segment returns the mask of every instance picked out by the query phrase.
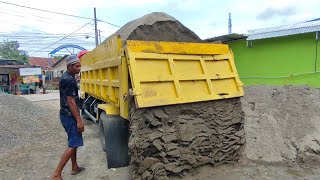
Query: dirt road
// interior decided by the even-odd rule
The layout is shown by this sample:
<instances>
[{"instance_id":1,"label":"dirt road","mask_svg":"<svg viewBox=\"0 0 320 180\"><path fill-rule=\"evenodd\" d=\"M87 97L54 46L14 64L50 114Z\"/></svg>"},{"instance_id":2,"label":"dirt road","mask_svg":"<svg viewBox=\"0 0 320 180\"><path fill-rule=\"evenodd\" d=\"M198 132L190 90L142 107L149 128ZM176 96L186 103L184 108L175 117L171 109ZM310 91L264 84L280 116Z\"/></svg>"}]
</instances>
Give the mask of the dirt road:
<instances>
[{"instance_id":1,"label":"dirt road","mask_svg":"<svg viewBox=\"0 0 320 180\"><path fill-rule=\"evenodd\" d=\"M48 179L54 170L58 162L60 157L66 146L66 135L60 123L58 116L59 104L59 100L44 101L34 102L38 105L44 107L48 110L50 115L42 121L49 127L48 130L39 130L38 134L43 134L45 140L40 142L23 147L18 146L5 152L0 152L0 179L9 180L25 179L28 180L37 180ZM183 179L191 180L195 179L208 180L214 179L223 180L240 180L255 179L259 180L282 179L284 180L289 179L314 180L320 179L320 171L319 167L312 167L302 168L296 164L289 167L284 164L277 164L257 163L245 161L240 165L226 165L214 168L208 166L199 168L193 174L187 174ZM111 169L107 169L106 156L102 150L100 144L98 126L90 121L85 121L86 129L84 135L85 146L79 149L79 164L86 167L85 171L76 176L69 175L70 169L70 164L68 164L63 173L63 179L93 180L97 179L110 180L125 180L130 179L130 168Z\"/></svg>"},{"instance_id":2,"label":"dirt road","mask_svg":"<svg viewBox=\"0 0 320 180\"><path fill-rule=\"evenodd\" d=\"M46 141L40 142L23 147L17 147L7 152L3 153L0 152L0 179L7 180L26 179L28 180L49 179L59 161L61 155L66 147L66 135L60 123L58 115L59 107L59 100L52 100L48 101L39 101L34 103L45 108L49 111L50 117L43 120L50 129L46 132L41 133L48 137ZM107 170L106 157L104 152L102 151L99 138L99 131L98 126L91 121L85 120L85 128L84 139L85 145L79 149L78 153L79 165L86 167L87 170L76 176L72 176L69 174L71 165L68 163L63 173L63 179L77 179L81 180L96 179L119 179L123 180L130 179L129 170L128 168L114 169Z\"/></svg>"}]
</instances>

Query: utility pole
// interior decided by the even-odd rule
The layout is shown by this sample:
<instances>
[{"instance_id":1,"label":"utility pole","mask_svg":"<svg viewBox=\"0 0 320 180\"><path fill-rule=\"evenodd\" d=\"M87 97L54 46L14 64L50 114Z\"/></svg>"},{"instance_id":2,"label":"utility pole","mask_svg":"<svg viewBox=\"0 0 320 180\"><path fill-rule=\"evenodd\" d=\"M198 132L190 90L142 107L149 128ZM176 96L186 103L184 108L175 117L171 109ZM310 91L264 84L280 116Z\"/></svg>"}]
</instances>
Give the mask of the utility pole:
<instances>
[{"instance_id":1,"label":"utility pole","mask_svg":"<svg viewBox=\"0 0 320 180\"><path fill-rule=\"evenodd\" d=\"M99 29L98 31L99 35L98 33L99 37L99 44L101 44L101 31Z\"/></svg>"},{"instance_id":2,"label":"utility pole","mask_svg":"<svg viewBox=\"0 0 320 180\"><path fill-rule=\"evenodd\" d=\"M232 24L231 13L229 12L228 26L228 34L231 34L232 32Z\"/></svg>"},{"instance_id":3,"label":"utility pole","mask_svg":"<svg viewBox=\"0 0 320 180\"><path fill-rule=\"evenodd\" d=\"M94 16L95 30L95 43L97 47L98 45L98 37L97 24L96 12L96 8L94 6Z\"/></svg>"}]
</instances>

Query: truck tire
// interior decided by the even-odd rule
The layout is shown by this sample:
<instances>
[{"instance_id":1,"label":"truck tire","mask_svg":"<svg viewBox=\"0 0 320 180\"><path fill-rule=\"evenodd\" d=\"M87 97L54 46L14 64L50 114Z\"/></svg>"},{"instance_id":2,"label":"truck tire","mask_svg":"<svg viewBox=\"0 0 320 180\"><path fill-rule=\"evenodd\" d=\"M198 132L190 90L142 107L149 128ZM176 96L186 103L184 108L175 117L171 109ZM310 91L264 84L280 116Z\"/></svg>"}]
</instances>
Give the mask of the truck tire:
<instances>
[{"instance_id":1,"label":"truck tire","mask_svg":"<svg viewBox=\"0 0 320 180\"><path fill-rule=\"evenodd\" d=\"M125 167L129 165L130 158L128 154L128 150L129 130L129 125L128 121L124 119L119 116L112 116L108 115L107 116L105 112L102 112L100 116L100 123L101 135L105 137L100 138L105 142L103 146L101 147L105 147L107 158L108 168L114 168Z\"/></svg>"},{"instance_id":2,"label":"truck tire","mask_svg":"<svg viewBox=\"0 0 320 180\"><path fill-rule=\"evenodd\" d=\"M106 124L107 118L108 118L105 112L102 112L100 115L99 122L100 138L101 143L102 147L102 148L106 153L106 141L104 128L104 124ZM103 123L104 122L106 123Z\"/></svg>"}]
</instances>

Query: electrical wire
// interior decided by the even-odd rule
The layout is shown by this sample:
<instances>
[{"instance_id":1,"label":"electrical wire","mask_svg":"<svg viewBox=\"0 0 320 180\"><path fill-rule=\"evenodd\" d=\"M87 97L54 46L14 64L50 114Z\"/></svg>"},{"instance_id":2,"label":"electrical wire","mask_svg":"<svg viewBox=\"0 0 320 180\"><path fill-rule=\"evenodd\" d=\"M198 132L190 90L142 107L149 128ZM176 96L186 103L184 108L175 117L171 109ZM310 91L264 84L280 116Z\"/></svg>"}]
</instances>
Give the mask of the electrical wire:
<instances>
[{"instance_id":1,"label":"electrical wire","mask_svg":"<svg viewBox=\"0 0 320 180\"><path fill-rule=\"evenodd\" d=\"M96 20L102 22L103 22L110 25L117 27L121 27L121 26L110 23L99 19Z\"/></svg>"},{"instance_id":2,"label":"electrical wire","mask_svg":"<svg viewBox=\"0 0 320 180\"><path fill-rule=\"evenodd\" d=\"M87 38L94 37L93 33L76 33L81 29L85 27L93 21L93 18L82 17L84 19L90 19L91 21L87 23L72 33L70 34L51 34L41 30L36 29L26 26L22 26L8 21L0 20L5 23L14 25L22 28L29 29L36 32L25 31L20 33L18 32L8 34L7 32L0 32L0 40L14 41L18 41L21 49L28 50L28 52L35 51L31 55L41 52L51 52L44 50L47 48L55 44L58 45L64 45L69 43L74 44L80 45L89 49L91 49L87 47L95 48L95 43L92 41L81 40L81 36L83 39L83 36ZM34 16L34 20L39 19L36 21L41 21L47 23L45 20L50 20L50 18L43 17L35 15L25 13L21 15L23 13L13 10L8 11L6 8L2 8L0 13L10 16L17 16L17 18L27 18L24 16ZM68 16L82 18L79 16L73 15L39 9L20 5L2 1L0 3L36 10L51 13ZM118 25L101 20L97 19L98 22L106 23L113 26L120 27ZM37 47L42 47L48 44L48 42L56 40L56 39L61 38L45 47L40 49L40 51ZM5 43L7 42L0 42L0 45ZM64 43L60 42L64 39ZM36 48L39 50L33 50ZM55 21L50 21L51 23ZM2 29L7 29L3 27Z\"/></svg>"},{"instance_id":3,"label":"electrical wire","mask_svg":"<svg viewBox=\"0 0 320 180\"><path fill-rule=\"evenodd\" d=\"M17 4L7 2L3 1L0 1L0 3L2 3L6 4L20 7L25 8L26 8L30 9L44 12L57 14L67 16L79 18L92 20L93 18L84 17L75 15L68 14L57 12L45 10L31 7Z\"/></svg>"},{"instance_id":4,"label":"electrical wire","mask_svg":"<svg viewBox=\"0 0 320 180\"><path fill-rule=\"evenodd\" d=\"M19 24L11 23L6 21L0 20L2 22L3 22L17 26L21 27L32 30L40 32L48 33L47 32L35 29L25 26L17 25Z\"/></svg>"},{"instance_id":5,"label":"electrical wire","mask_svg":"<svg viewBox=\"0 0 320 180\"><path fill-rule=\"evenodd\" d=\"M52 43L45 47L31 54L32 55L38 53L38 52L43 50L61 41L68 37L74 33L78 31L84 27L86 26L94 20L91 20L91 21L85 24L73 32L59 40L53 43Z\"/></svg>"},{"instance_id":6,"label":"electrical wire","mask_svg":"<svg viewBox=\"0 0 320 180\"><path fill-rule=\"evenodd\" d=\"M80 18L84 19L88 19L93 20L93 18L86 17L75 15L68 14L57 12L46 10L35 8L27 6L11 3L3 1L0 1L0 3L4 3L5 4L19 7L26 8L34 10L41 11L43 12L56 14L61 15L72 17ZM109 22L97 19L97 21L103 22L110 25L118 27L121 27L119 26Z\"/></svg>"},{"instance_id":7,"label":"electrical wire","mask_svg":"<svg viewBox=\"0 0 320 180\"><path fill-rule=\"evenodd\" d=\"M24 13L24 15L18 15L22 13L16 14L11 13L12 11L9 13L10 12L0 11L0 13L12 16L15 16L20 18L24 18L24 19L26 18L25 15L34 17L38 20L36 21L40 21L46 23L50 23L54 22L51 20L53 20L52 18L48 18L35 15ZM66 22L66 23L79 25L79 24L74 22L62 20L59 20L59 22ZM14 10L13 12L15 12Z\"/></svg>"}]
</instances>

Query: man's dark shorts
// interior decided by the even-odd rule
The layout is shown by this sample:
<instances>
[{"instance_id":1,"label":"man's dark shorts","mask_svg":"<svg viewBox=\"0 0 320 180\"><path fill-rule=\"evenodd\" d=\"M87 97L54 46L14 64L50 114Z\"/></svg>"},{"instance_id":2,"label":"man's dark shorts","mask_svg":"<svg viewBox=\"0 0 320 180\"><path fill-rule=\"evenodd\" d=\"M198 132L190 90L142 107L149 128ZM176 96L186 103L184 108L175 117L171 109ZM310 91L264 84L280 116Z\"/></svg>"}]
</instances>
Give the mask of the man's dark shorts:
<instances>
[{"instance_id":1,"label":"man's dark shorts","mask_svg":"<svg viewBox=\"0 0 320 180\"><path fill-rule=\"evenodd\" d=\"M83 140L82 133L78 132L76 120L71 116L68 116L60 115L60 120L68 136L68 147L72 148L76 148L82 146L83 146Z\"/></svg>"}]
</instances>

